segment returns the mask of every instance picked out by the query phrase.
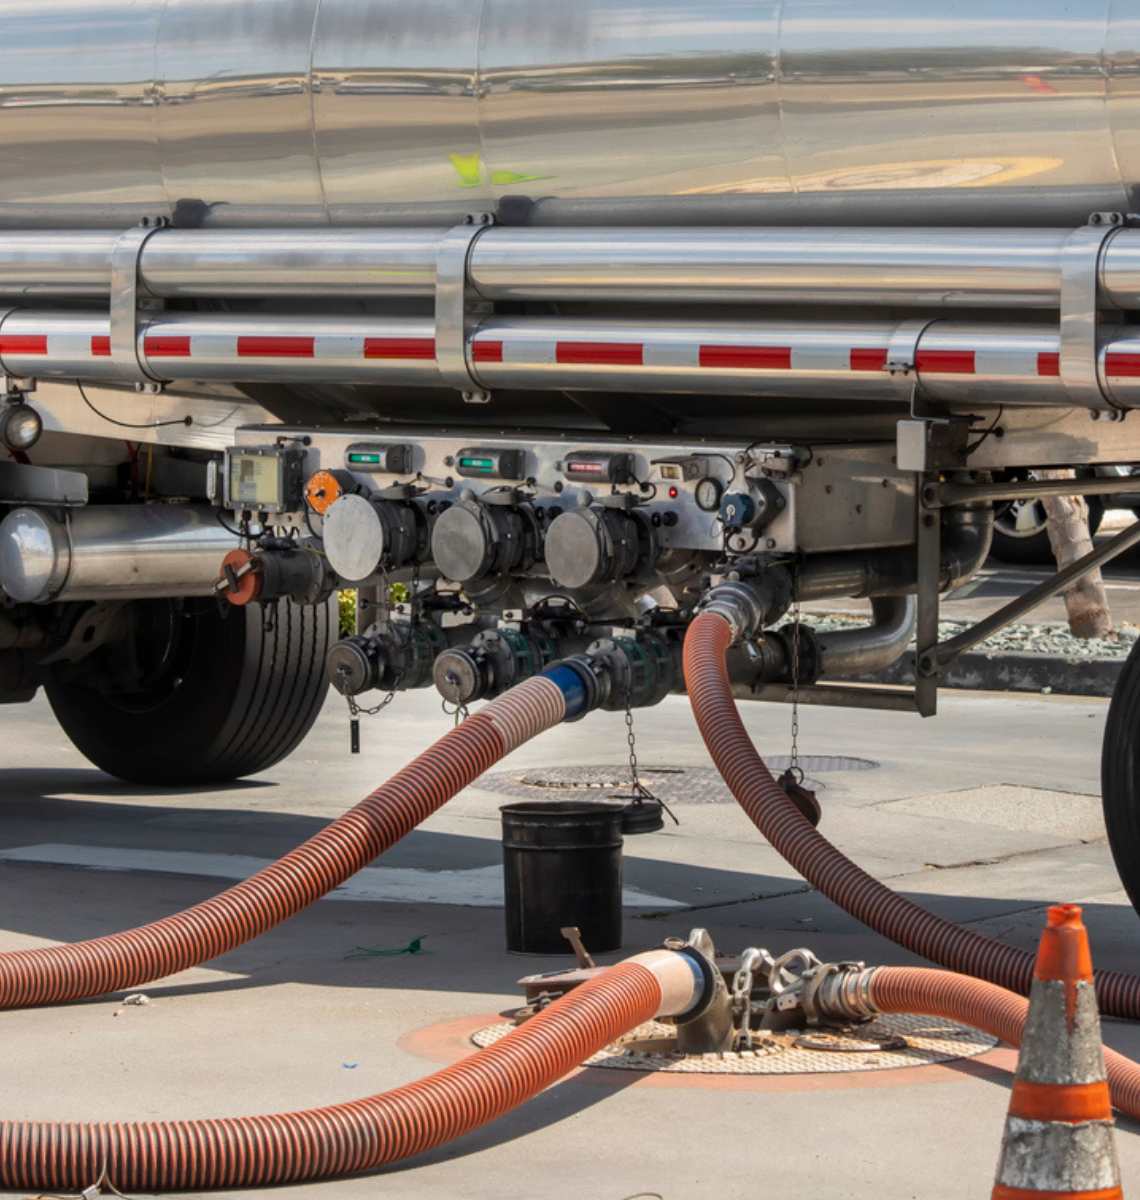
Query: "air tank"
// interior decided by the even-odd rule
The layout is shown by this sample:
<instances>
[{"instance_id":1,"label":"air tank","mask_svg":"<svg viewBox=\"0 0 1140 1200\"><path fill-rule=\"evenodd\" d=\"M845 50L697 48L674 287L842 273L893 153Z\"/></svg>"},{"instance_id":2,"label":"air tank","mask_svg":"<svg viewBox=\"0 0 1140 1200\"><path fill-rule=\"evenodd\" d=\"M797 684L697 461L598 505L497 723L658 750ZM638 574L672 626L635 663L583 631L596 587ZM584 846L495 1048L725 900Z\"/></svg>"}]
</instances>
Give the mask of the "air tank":
<instances>
[{"instance_id":1,"label":"air tank","mask_svg":"<svg viewBox=\"0 0 1140 1200\"><path fill-rule=\"evenodd\" d=\"M441 225L487 208L518 224L708 224L1073 226L1096 210L1133 210L1140 169L1140 17L1128 0L867 0L223 0L0 0L0 145L0 224L12 228L120 228L142 218L167 217L184 226Z\"/></svg>"}]
</instances>

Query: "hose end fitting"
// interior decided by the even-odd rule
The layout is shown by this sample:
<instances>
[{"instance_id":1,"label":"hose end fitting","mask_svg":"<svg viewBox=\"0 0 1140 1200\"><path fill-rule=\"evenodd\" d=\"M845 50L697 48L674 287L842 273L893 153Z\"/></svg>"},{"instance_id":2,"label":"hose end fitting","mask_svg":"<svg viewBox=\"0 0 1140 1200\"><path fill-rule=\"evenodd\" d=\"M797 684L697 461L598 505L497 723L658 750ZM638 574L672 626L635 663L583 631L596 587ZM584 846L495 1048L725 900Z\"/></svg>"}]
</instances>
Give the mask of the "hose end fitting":
<instances>
[{"instance_id":1,"label":"hose end fitting","mask_svg":"<svg viewBox=\"0 0 1140 1200\"><path fill-rule=\"evenodd\" d=\"M726 621L732 631L732 640L734 644L752 636L786 612L792 601L792 583L788 572L780 568L775 568L752 580L728 580L713 587L703 599L699 607L700 613L714 613Z\"/></svg>"},{"instance_id":2,"label":"hose end fitting","mask_svg":"<svg viewBox=\"0 0 1140 1200\"><path fill-rule=\"evenodd\" d=\"M653 973L661 988L661 1002L655 1016L676 1018L678 1023L693 1021L703 1015L714 1001L719 974L714 965L695 947L678 939L669 939L663 947L636 955L627 961L639 964Z\"/></svg>"},{"instance_id":3,"label":"hose end fitting","mask_svg":"<svg viewBox=\"0 0 1140 1200\"><path fill-rule=\"evenodd\" d=\"M577 655L551 664L540 673L542 677L549 679L562 691L566 705L565 722L579 720L602 704L606 693L605 682L596 671L590 658L585 655Z\"/></svg>"},{"instance_id":4,"label":"hose end fitting","mask_svg":"<svg viewBox=\"0 0 1140 1200\"><path fill-rule=\"evenodd\" d=\"M881 1012L872 999L872 982L879 967L868 968L861 962L823 963L814 970L805 990L803 1005L810 1015L825 1022L846 1021L868 1021Z\"/></svg>"}]
</instances>

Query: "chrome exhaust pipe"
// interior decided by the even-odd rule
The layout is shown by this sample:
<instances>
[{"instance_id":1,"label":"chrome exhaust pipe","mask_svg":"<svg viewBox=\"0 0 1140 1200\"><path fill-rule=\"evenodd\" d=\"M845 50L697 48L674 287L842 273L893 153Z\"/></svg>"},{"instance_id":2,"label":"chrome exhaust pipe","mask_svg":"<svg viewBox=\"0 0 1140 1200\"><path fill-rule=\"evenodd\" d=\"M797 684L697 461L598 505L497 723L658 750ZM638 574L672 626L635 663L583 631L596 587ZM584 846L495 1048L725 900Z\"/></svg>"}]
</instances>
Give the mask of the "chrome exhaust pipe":
<instances>
[{"instance_id":1,"label":"chrome exhaust pipe","mask_svg":"<svg viewBox=\"0 0 1140 1200\"><path fill-rule=\"evenodd\" d=\"M12 510L0 523L0 589L15 602L26 603L202 596L212 595L222 557L237 546L237 539L220 525L213 510L206 505L146 504L94 506L62 510L61 517L41 508L23 507Z\"/></svg>"}]
</instances>

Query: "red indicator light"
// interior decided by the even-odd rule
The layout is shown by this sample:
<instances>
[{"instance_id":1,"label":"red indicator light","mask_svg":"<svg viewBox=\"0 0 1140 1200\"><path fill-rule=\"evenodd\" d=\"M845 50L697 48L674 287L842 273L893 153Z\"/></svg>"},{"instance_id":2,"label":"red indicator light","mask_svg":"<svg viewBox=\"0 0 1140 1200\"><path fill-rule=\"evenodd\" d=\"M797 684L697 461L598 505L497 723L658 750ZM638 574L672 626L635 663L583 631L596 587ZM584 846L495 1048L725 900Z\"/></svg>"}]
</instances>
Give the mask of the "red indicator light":
<instances>
[{"instance_id":1,"label":"red indicator light","mask_svg":"<svg viewBox=\"0 0 1140 1200\"><path fill-rule=\"evenodd\" d=\"M668 490L668 495L670 499L677 499L679 495L679 489L675 486L670 486Z\"/></svg>"}]
</instances>

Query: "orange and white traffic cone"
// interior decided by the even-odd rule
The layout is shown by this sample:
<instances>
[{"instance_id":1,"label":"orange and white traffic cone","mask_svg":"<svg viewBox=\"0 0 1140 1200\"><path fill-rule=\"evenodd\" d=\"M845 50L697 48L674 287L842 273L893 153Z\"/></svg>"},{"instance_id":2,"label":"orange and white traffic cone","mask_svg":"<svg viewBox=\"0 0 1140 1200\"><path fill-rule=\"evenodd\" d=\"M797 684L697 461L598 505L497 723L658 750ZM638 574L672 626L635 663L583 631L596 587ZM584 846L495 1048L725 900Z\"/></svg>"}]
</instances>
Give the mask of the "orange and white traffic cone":
<instances>
[{"instance_id":1,"label":"orange and white traffic cone","mask_svg":"<svg viewBox=\"0 0 1140 1200\"><path fill-rule=\"evenodd\" d=\"M1116 1200L1122 1197L1110 1099L1105 1070L1089 945L1079 905L1059 905L1048 909L1048 922L1041 938L992 1200L1046 1200L1053 1197Z\"/></svg>"}]
</instances>

